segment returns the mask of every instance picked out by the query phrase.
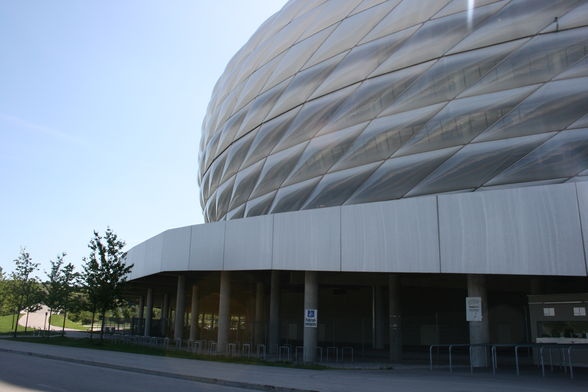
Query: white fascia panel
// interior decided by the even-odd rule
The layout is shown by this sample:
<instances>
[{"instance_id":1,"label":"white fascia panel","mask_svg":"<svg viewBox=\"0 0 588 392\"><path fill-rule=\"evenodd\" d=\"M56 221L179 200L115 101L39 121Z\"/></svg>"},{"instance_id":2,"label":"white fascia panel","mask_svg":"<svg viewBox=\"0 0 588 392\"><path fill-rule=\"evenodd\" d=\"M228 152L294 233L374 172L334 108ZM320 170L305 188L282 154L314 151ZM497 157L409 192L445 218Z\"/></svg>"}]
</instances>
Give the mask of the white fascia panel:
<instances>
[{"instance_id":1,"label":"white fascia panel","mask_svg":"<svg viewBox=\"0 0 588 392\"><path fill-rule=\"evenodd\" d=\"M513 274L580 276L586 275L586 266L584 257L575 184L561 184L544 186L438 196L440 225L441 271L449 273Z\"/></svg>"},{"instance_id":2,"label":"white fascia panel","mask_svg":"<svg viewBox=\"0 0 588 392\"><path fill-rule=\"evenodd\" d=\"M223 266L223 258L225 235L225 228L226 222L222 221L220 222L196 225L191 227L190 253L189 258L189 270L198 271L214 271L222 270Z\"/></svg>"},{"instance_id":3,"label":"white fascia panel","mask_svg":"<svg viewBox=\"0 0 588 392\"><path fill-rule=\"evenodd\" d=\"M224 254L224 261L223 270L258 270L271 269L272 245L273 215L267 216L260 216L242 219L231 220L226 222L226 232Z\"/></svg>"},{"instance_id":4,"label":"white fascia panel","mask_svg":"<svg viewBox=\"0 0 588 392\"><path fill-rule=\"evenodd\" d=\"M342 208L342 271L371 272L407 272L430 273L440 272L436 198L433 196L347 206Z\"/></svg>"},{"instance_id":5,"label":"white fascia panel","mask_svg":"<svg viewBox=\"0 0 588 392\"><path fill-rule=\"evenodd\" d=\"M274 244L272 269L278 270L341 271L340 207L333 207L302 211L274 214Z\"/></svg>"}]
</instances>

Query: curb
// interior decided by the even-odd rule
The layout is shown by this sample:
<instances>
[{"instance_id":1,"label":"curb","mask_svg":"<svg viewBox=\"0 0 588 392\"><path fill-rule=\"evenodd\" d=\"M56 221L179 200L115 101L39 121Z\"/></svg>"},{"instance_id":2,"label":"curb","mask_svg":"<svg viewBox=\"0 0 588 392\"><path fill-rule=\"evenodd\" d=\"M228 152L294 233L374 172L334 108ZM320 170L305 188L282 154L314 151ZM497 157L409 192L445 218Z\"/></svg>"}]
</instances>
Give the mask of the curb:
<instances>
[{"instance_id":1,"label":"curb","mask_svg":"<svg viewBox=\"0 0 588 392\"><path fill-rule=\"evenodd\" d=\"M73 363L99 367L125 371L137 373L178 379L210 384L264 391L289 392L320 392L316 390L303 389L264 384L253 383L227 380L216 378L200 376L194 376L168 372L144 369L140 368L120 365L116 365L103 362L85 360L59 356L5 348L0 348L0 352L12 353Z\"/></svg>"}]
</instances>

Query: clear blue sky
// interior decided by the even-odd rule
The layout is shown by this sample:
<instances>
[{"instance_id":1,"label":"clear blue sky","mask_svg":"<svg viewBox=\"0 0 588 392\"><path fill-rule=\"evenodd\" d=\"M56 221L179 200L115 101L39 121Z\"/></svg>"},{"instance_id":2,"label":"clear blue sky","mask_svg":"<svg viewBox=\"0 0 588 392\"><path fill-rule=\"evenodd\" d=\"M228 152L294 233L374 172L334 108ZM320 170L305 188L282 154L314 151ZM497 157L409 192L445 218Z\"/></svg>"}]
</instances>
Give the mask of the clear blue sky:
<instances>
[{"instance_id":1,"label":"clear blue sky","mask_svg":"<svg viewBox=\"0 0 588 392\"><path fill-rule=\"evenodd\" d=\"M83 0L19 0L0 3L0 266L9 273L21 246L26 246L35 261L42 263L42 271L48 270L48 261L64 250L69 254L67 260L80 265L93 230L103 231L108 225L132 246L166 229L203 222L198 194L197 175L197 154L201 123L214 85L229 60L264 20L283 6L286 0L184 0Z\"/></svg>"}]
</instances>

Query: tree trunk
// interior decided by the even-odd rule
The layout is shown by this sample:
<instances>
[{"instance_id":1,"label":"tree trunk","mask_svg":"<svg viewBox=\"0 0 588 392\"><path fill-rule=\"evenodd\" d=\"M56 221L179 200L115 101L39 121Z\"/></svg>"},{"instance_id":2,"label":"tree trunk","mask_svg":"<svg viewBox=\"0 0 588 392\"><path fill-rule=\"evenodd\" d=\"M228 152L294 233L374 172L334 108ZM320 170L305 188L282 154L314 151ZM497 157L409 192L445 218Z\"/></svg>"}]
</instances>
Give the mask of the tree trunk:
<instances>
[{"instance_id":1,"label":"tree trunk","mask_svg":"<svg viewBox=\"0 0 588 392\"><path fill-rule=\"evenodd\" d=\"M52 313L53 309L51 307L49 310L49 316L47 328L47 334L50 335L51 327L51 321Z\"/></svg>"},{"instance_id":2,"label":"tree trunk","mask_svg":"<svg viewBox=\"0 0 588 392\"><path fill-rule=\"evenodd\" d=\"M104 308L102 311L102 321L101 326L100 341L102 344L103 340L105 324L105 315L106 311Z\"/></svg>"},{"instance_id":3,"label":"tree trunk","mask_svg":"<svg viewBox=\"0 0 588 392\"><path fill-rule=\"evenodd\" d=\"M92 340L93 336L93 329L95 317L96 310L96 306L93 306L92 315L91 325L90 336L90 340Z\"/></svg>"},{"instance_id":4,"label":"tree trunk","mask_svg":"<svg viewBox=\"0 0 588 392\"><path fill-rule=\"evenodd\" d=\"M64 316L63 316L64 318L62 328L62 338L65 334L65 328L67 313L66 309L64 309Z\"/></svg>"},{"instance_id":5,"label":"tree trunk","mask_svg":"<svg viewBox=\"0 0 588 392\"><path fill-rule=\"evenodd\" d=\"M18 337L17 336L17 332L18 324L20 313L20 307L18 307L15 311L16 321L15 319L14 328L14 338Z\"/></svg>"},{"instance_id":6,"label":"tree trunk","mask_svg":"<svg viewBox=\"0 0 588 392\"><path fill-rule=\"evenodd\" d=\"M24 331L26 336L28 326L29 312L29 310L27 310L26 318L25 323L25 329Z\"/></svg>"},{"instance_id":7,"label":"tree trunk","mask_svg":"<svg viewBox=\"0 0 588 392\"><path fill-rule=\"evenodd\" d=\"M14 328L13 333L13 334L16 339L16 330L18 322L18 311L15 311L15 313L13 313L13 320L12 327Z\"/></svg>"}]
</instances>

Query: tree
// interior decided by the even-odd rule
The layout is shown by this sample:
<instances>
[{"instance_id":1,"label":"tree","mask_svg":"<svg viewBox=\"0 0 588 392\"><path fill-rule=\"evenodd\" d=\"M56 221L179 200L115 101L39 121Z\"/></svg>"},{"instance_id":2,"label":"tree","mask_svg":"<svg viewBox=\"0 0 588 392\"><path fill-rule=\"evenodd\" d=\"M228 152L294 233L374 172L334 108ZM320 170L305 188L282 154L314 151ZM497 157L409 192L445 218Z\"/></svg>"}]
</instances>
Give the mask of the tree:
<instances>
[{"instance_id":1,"label":"tree","mask_svg":"<svg viewBox=\"0 0 588 392\"><path fill-rule=\"evenodd\" d=\"M117 307L123 300L123 288L127 278L133 266L125 264L126 253L122 250L125 245L124 241L118 239L117 235L108 227L103 237L98 232L94 231L93 236L89 243L90 255L84 259L84 264L82 276L84 287L93 309L93 313L99 311L102 317L102 321L100 339L103 340L106 311ZM92 319L92 330L93 328L94 316Z\"/></svg>"},{"instance_id":2,"label":"tree","mask_svg":"<svg viewBox=\"0 0 588 392\"><path fill-rule=\"evenodd\" d=\"M13 295L12 295L14 310L16 318L14 325L14 338L17 334L18 320L21 311L34 309L38 296L36 290L38 290L38 282L32 275L38 268L40 264L32 262L31 255L22 247L18 258L14 260L15 266L15 270L11 273Z\"/></svg>"},{"instance_id":3,"label":"tree","mask_svg":"<svg viewBox=\"0 0 588 392\"><path fill-rule=\"evenodd\" d=\"M61 303L61 270L66 254L64 253L58 255L56 259L50 261L51 267L50 272L46 272L47 280L44 284L46 295L43 302L49 309L49 317L47 329L50 330L51 322L51 318L54 311L59 311Z\"/></svg>"},{"instance_id":4,"label":"tree","mask_svg":"<svg viewBox=\"0 0 588 392\"><path fill-rule=\"evenodd\" d=\"M73 271L75 268L73 264L69 263L63 267L61 277L61 307L63 311L63 316L62 335L65 335L65 325L67 318L67 313L73 306L72 300L75 289L75 286L78 281L80 276L79 273Z\"/></svg>"},{"instance_id":5,"label":"tree","mask_svg":"<svg viewBox=\"0 0 588 392\"><path fill-rule=\"evenodd\" d=\"M44 283L46 296L43 302L50 308L50 311L48 327L50 328L51 322L51 316L54 311L62 312L64 318L62 328L62 336L65 332L65 323L68 311L72 305L72 298L79 275L78 273L74 272L74 265L70 263L64 265L65 251L57 256L56 260L52 260L50 272L46 273L48 280Z\"/></svg>"}]
</instances>

